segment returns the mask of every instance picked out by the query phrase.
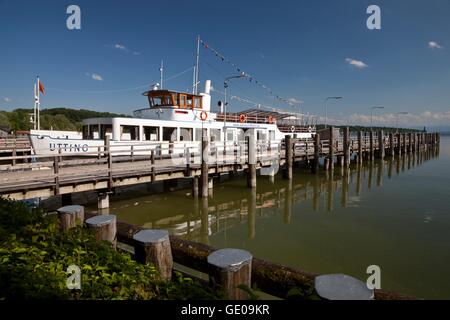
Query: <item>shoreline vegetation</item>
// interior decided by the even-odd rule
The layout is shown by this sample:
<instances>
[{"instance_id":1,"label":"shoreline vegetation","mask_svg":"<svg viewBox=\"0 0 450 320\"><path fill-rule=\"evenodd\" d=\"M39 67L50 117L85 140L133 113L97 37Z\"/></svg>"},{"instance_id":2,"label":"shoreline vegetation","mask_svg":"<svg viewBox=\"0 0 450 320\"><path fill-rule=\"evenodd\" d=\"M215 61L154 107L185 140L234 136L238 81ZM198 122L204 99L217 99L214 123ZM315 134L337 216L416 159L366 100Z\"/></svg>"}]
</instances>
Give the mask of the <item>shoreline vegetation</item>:
<instances>
[{"instance_id":1,"label":"shoreline vegetation","mask_svg":"<svg viewBox=\"0 0 450 320\"><path fill-rule=\"evenodd\" d=\"M0 199L0 300L44 299L63 300L161 300L211 300L219 298L213 292L177 272L170 282L159 279L157 271L152 264L143 265L131 259L130 254L116 251L106 242L97 242L93 234L80 226L67 232L59 231L56 215L47 214L40 209L30 209L25 203ZM81 270L81 290L68 290L67 279L69 275L66 270L71 265L77 265Z\"/></svg>"},{"instance_id":2,"label":"shoreline vegetation","mask_svg":"<svg viewBox=\"0 0 450 320\"><path fill-rule=\"evenodd\" d=\"M41 130L48 130L81 131L82 125L82 120L89 118L104 117L131 117L131 115L121 114L106 112L100 112L84 109L60 108L50 108L41 110ZM31 129L30 116L33 112L33 109L20 108L12 111L4 111L0 110L0 127L5 127L9 128L13 131L26 131ZM387 127L373 126L372 130L375 131L384 130L385 133L398 131L396 127ZM349 126L350 131L354 132L369 128L364 126ZM421 132L422 130L403 128L399 128L398 132ZM325 129L323 124L317 124L317 130ZM344 128L344 126L333 126L336 128Z\"/></svg>"},{"instance_id":3,"label":"shoreline vegetation","mask_svg":"<svg viewBox=\"0 0 450 320\"><path fill-rule=\"evenodd\" d=\"M49 109L42 109L40 113L41 130L48 130L81 131L82 127L82 120L89 118L106 117L130 117L130 115L112 113L108 112L99 112L85 109L57 108L53 108ZM25 109L22 108L11 111L0 111L0 127L5 127L9 128L13 131L26 131L32 129L32 123L30 123L30 116L33 112L33 109Z\"/></svg>"}]
</instances>

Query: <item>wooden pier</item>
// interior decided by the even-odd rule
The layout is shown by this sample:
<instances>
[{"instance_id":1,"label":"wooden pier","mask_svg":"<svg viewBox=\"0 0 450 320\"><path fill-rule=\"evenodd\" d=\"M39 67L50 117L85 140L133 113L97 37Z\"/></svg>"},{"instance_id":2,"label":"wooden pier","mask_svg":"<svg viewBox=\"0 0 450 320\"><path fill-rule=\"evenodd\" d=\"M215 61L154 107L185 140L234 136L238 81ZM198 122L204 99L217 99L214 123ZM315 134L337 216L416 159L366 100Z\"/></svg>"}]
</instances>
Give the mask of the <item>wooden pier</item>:
<instances>
[{"instance_id":1,"label":"wooden pier","mask_svg":"<svg viewBox=\"0 0 450 320\"><path fill-rule=\"evenodd\" d=\"M0 162L3 158L1 157L10 156L14 157L20 155L31 155L31 147L30 140L25 136L20 137L12 136L6 137L0 137Z\"/></svg>"},{"instance_id":2,"label":"wooden pier","mask_svg":"<svg viewBox=\"0 0 450 320\"><path fill-rule=\"evenodd\" d=\"M292 179L294 167L298 164L309 166L313 174L318 173L320 169L332 171L337 167L348 168L351 162L372 161L390 156L406 154L439 146L440 137L438 133L390 133L386 136L383 131L350 133L348 128L344 128L343 133L337 136L335 128L331 127L328 131L319 132L312 139L300 139L288 137L282 141L256 141L256 132L252 129L247 130L245 141L219 142L212 142L207 139L196 142L154 143L114 146L106 139L104 145L88 151L82 155L62 152L44 155L16 155L0 158L0 196L17 200L62 196L66 199L69 194L96 190L99 196L99 208L107 208L109 204L109 195L117 188L133 185L178 179L192 179L193 196L207 197L212 184L212 178L223 173L247 172L249 188L256 188L256 174L273 176L281 169L286 179ZM328 139L321 139L321 134Z\"/></svg>"}]
</instances>

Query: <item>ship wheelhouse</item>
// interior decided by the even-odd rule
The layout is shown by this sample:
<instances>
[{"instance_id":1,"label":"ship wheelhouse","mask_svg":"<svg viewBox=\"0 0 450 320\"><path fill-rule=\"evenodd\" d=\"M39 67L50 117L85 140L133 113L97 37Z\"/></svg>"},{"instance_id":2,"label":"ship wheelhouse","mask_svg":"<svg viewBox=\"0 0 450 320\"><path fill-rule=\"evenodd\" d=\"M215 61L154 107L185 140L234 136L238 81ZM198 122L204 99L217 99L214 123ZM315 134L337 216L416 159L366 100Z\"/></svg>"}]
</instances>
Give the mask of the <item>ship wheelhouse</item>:
<instances>
[{"instance_id":1,"label":"ship wheelhouse","mask_svg":"<svg viewBox=\"0 0 450 320\"><path fill-rule=\"evenodd\" d=\"M161 108L186 109L203 109L203 96L166 90L152 90L144 93L148 98L150 109Z\"/></svg>"}]
</instances>

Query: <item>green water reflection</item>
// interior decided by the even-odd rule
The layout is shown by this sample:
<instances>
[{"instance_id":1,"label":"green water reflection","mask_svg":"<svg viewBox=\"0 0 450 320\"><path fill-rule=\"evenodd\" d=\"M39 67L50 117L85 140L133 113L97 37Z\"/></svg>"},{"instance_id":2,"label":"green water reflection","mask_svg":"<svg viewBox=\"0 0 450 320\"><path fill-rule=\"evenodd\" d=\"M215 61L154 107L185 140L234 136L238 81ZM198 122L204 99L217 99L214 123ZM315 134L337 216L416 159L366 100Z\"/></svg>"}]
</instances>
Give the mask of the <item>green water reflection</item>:
<instances>
[{"instance_id":1,"label":"green water reflection","mask_svg":"<svg viewBox=\"0 0 450 320\"><path fill-rule=\"evenodd\" d=\"M333 175L323 171L316 176L301 168L294 169L295 175L293 181L288 181L277 175L274 179L259 176L257 190L247 189L245 179L237 178L215 183L213 194L209 199L192 199L189 188L169 193L161 193L150 195L146 187L137 187L112 198L111 211L117 214L119 219L146 227L167 229L173 234L219 247L230 247L247 249L255 256L318 273L346 273L362 279L367 279L366 268L370 265L380 265L382 274L382 288L428 298L450 298L450 207L449 203L450 189L450 138L442 137L440 150L370 163L365 162L361 167L354 165L348 170L337 167Z\"/></svg>"}]
</instances>

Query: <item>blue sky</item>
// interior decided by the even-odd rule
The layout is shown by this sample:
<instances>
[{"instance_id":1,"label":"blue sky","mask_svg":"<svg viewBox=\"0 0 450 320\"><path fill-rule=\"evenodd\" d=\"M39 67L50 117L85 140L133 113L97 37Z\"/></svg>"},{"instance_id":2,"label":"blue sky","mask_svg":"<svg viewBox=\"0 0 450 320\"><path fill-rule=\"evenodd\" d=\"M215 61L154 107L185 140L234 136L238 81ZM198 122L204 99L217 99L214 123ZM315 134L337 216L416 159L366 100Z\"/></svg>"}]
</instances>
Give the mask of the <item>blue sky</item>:
<instances>
[{"instance_id":1,"label":"blue sky","mask_svg":"<svg viewBox=\"0 0 450 320\"><path fill-rule=\"evenodd\" d=\"M399 119L402 125L450 126L450 2L446 0L375 1L353 0L331 1L189 1L45 1L0 0L0 109L5 110L33 106L32 90L36 75L40 76L48 94L42 100L42 107L68 107L126 113L148 104L141 94L145 89L144 85L159 81L159 63L164 58L166 79L193 67L197 33L207 43L282 97L302 101L302 111L324 116L324 98L335 95L344 96L343 100L329 102L328 112L331 123L367 124L370 118L370 107L381 106L385 109L375 111L374 123L395 125L395 112L410 112ZM230 81L229 93L266 105L293 111L298 109L276 100L260 87L244 79ZM218 60L211 52L201 48L200 80L212 79L215 90L223 92L223 77L237 74L231 66ZM81 9L81 30L67 30L66 25L66 7L76 3ZM187 71L164 84L167 89L186 90L192 86L192 71ZM381 7L381 30L368 30L366 9L371 3ZM233 100L230 109L237 110L254 106ZM213 96L214 104L223 97L217 91Z\"/></svg>"}]
</instances>

